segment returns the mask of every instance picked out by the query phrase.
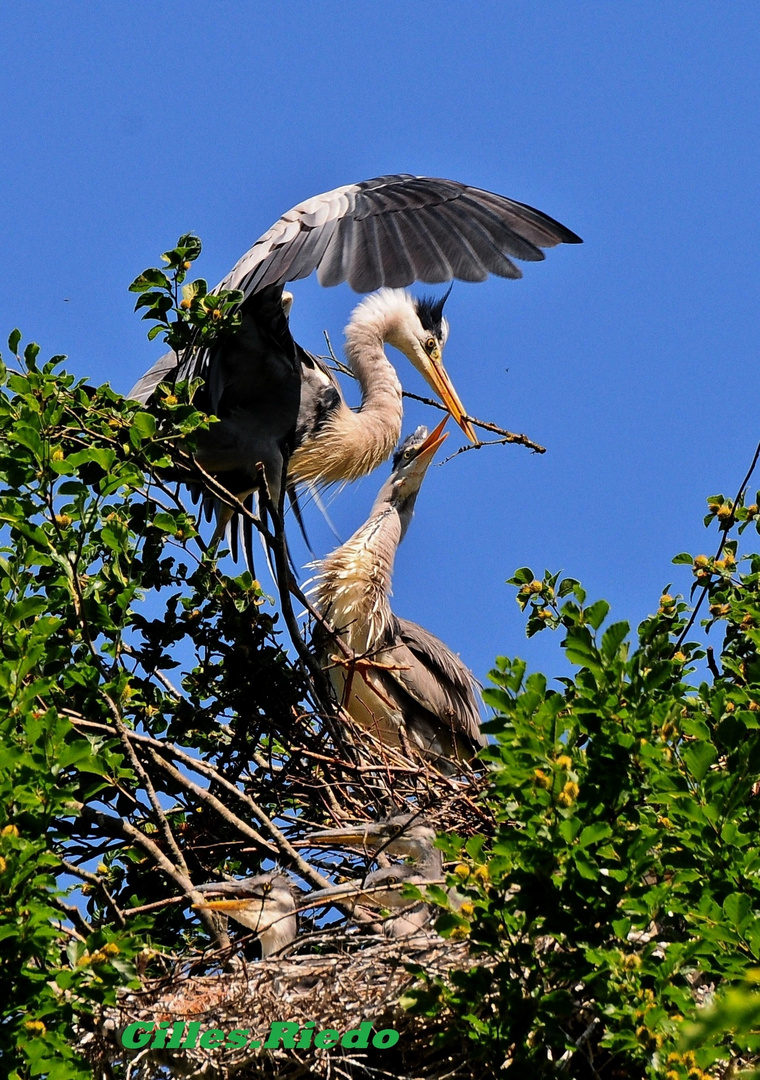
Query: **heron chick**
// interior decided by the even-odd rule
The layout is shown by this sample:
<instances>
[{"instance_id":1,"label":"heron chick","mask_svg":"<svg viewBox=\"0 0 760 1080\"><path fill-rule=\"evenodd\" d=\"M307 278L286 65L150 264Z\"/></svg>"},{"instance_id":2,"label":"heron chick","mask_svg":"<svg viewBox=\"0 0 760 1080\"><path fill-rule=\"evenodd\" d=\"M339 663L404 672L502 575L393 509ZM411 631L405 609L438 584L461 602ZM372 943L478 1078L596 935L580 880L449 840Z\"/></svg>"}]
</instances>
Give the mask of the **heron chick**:
<instances>
[{"instance_id":1,"label":"heron chick","mask_svg":"<svg viewBox=\"0 0 760 1080\"><path fill-rule=\"evenodd\" d=\"M393 460L393 471L376 498L369 518L344 545L314 565L317 572L312 592L317 611L332 627L350 654L346 657L335 640L321 624L315 630L314 645L319 661L327 672L341 706L362 726L388 745L403 746L403 736L444 774L456 771L455 760L470 759L486 742L480 730L479 702L474 677L458 656L429 631L392 613L389 599L395 554L411 520L418 492L433 456L446 437L443 431L445 420L430 434L421 426L401 444Z\"/></svg>"},{"instance_id":2,"label":"heron chick","mask_svg":"<svg viewBox=\"0 0 760 1080\"><path fill-rule=\"evenodd\" d=\"M374 859L380 853L406 859L431 878L439 878L443 872L443 860L441 851L435 848L436 833L427 820L418 813L411 812L398 814L377 822L362 822L356 825L319 830L305 834L303 841L304 846L331 849L350 848Z\"/></svg>"},{"instance_id":3,"label":"heron chick","mask_svg":"<svg viewBox=\"0 0 760 1080\"><path fill-rule=\"evenodd\" d=\"M213 882L199 886L197 890L213 898L200 906L227 914L249 930L254 932L260 945L262 958L272 955L294 941L297 935L297 916L292 883L284 873L272 872L235 881Z\"/></svg>"},{"instance_id":4,"label":"heron chick","mask_svg":"<svg viewBox=\"0 0 760 1080\"><path fill-rule=\"evenodd\" d=\"M308 894L309 906L319 907L334 904L351 911L358 905L387 913L380 923L372 925L373 932L382 933L386 938L397 939L409 937L423 931L432 918L429 904L417 898L408 898L403 895L403 886L408 884L422 887L430 880L430 876L416 867L406 864L401 864L375 870L368 874L360 881L350 881Z\"/></svg>"}]
</instances>

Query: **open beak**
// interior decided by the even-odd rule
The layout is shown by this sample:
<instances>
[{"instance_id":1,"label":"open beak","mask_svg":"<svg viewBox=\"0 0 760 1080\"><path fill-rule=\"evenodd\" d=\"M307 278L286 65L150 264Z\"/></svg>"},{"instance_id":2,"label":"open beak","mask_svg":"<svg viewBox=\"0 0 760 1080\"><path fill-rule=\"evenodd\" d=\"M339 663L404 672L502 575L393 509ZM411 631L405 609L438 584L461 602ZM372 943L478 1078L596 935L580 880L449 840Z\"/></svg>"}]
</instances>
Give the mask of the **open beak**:
<instances>
[{"instance_id":1,"label":"open beak","mask_svg":"<svg viewBox=\"0 0 760 1080\"><path fill-rule=\"evenodd\" d=\"M414 487L420 484L436 452L449 435L443 429L449 419L447 415L441 422L427 437L418 450L408 469L407 479Z\"/></svg>"},{"instance_id":2,"label":"open beak","mask_svg":"<svg viewBox=\"0 0 760 1080\"><path fill-rule=\"evenodd\" d=\"M456 422L467 437L472 443L476 443L478 440L470 421L466 419L465 410L449 376L442 364L439 356L428 357L430 363L426 367L425 373L429 382L445 405Z\"/></svg>"}]
</instances>

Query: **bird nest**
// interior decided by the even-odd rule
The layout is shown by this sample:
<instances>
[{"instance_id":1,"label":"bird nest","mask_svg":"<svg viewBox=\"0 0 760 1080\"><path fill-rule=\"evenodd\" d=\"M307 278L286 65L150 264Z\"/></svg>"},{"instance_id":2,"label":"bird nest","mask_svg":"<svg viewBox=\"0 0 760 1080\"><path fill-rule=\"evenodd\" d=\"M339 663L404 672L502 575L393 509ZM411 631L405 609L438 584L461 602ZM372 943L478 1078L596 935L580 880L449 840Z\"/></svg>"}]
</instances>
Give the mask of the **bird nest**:
<instances>
[{"instance_id":1,"label":"bird nest","mask_svg":"<svg viewBox=\"0 0 760 1080\"><path fill-rule=\"evenodd\" d=\"M463 1048L447 1040L447 1014L432 1018L410 1014L400 1002L406 993L426 983L417 972L423 968L426 978L446 978L450 970L474 965L466 943L446 940L429 931L401 941L332 931L316 933L292 948L329 946L331 951L276 956L253 964L239 963L235 970L197 976L184 967L165 979L144 983L141 991L128 993L102 1017L98 1032L86 1035L81 1043L90 1061L107 1075L115 1065L127 1080L150 1080L164 1076L201 1077L217 1080L276 1077L280 1080L294 1080L301 1077L333 1078L398 1077L414 1080L434 1076L470 1076ZM149 1045L129 1051L122 1050L119 1037L129 1025L142 1024L146 1031L165 1029L158 1041L191 1041L192 1035L215 1030L228 1034L235 1029L244 1030L259 1046L168 1049ZM276 1024L292 1024L291 1037L304 1042L316 1033L331 1031L342 1035L363 1025L368 1046L298 1047L264 1046ZM398 1042L386 1048L372 1046L372 1037L388 1029L398 1034Z\"/></svg>"}]
</instances>

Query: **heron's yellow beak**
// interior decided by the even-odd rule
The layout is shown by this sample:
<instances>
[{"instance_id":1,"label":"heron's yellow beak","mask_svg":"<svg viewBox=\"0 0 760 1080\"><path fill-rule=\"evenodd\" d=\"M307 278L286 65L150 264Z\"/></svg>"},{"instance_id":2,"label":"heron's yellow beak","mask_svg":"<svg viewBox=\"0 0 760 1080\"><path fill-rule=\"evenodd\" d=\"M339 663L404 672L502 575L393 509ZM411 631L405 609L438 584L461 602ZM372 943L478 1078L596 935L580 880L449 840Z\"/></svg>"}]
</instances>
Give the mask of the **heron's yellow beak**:
<instances>
[{"instance_id":1,"label":"heron's yellow beak","mask_svg":"<svg viewBox=\"0 0 760 1080\"><path fill-rule=\"evenodd\" d=\"M443 402L456 422L467 437L473 443L478 442L477 437L470 422L466 417L466 412L448 374L442 364L440 349L436 349L428 358L429 362L425 368L425 373L429 382Z\"/></svg>"},{"instance_id":2,"label":"heron's yellow beak","mask_svg":"<svg viewBox=\"0 0 760 1080\"><path fill-rule=\"evenodd\" d=\"M258 903L260 907L261 901L254 898L246 899L233 899L210 901L205 902L202 904L192 904L193 908L198 909L207 909L223 911L240 911Z\"/></svg>"},{"instance_id":3,"label":"heron's yellow beak","mask_svg":"<svg viewBox=\"0 0 760 1080\"><path fill-rule=\"evenodd\" d=\"M439 424L427 437L420 447L415 460L419 463L422 459L425 463L432 457L448 436L448 432L444 432L444 428L449 419L447 415Z\"/></svg>"}]
</instances>

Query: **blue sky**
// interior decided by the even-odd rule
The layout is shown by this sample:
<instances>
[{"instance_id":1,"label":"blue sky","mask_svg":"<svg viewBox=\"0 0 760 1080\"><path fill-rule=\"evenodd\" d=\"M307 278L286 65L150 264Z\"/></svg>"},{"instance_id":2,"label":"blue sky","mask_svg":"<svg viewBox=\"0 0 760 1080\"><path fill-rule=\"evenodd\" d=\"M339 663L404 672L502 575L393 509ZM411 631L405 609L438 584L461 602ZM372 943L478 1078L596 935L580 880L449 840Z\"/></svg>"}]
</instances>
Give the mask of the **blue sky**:
<instances>
[{"instance_id":1,"label":"blue sky","mask_svg":"<svg viewBox=\"0 0 760 1080\"><path fill-rule=\"evenodd\" d=\"M454 178L536 205L582 235L585 245L551 250L544 264L526 264L524 280L455 285L447 306L452 331L445 362L469 411L547 445L541 458L519 447L482 449L430 471L397 563L394 607L442 636L483 679L496 654L521 655L553 675L564 668L556 635L525 641L524 623L505 579L520 565L564 569L634 624L655 608L662 585L688 588L690 576L669 564L675 552L713 550L717 539L702 528L705 495L736 490L760 435L757 380L759 92L756 74L760 13L756 3L552 2L292 2L72 3L3 6L4 53L0 76L0 331L3 340L16 324L48 354L67 352L71 371L125 392L160 352L147 339L126 286L184 231L196 231L205 245L198 271L213 284L281 213L301 199L344 183L396 171ZM337 346L356 297L345 286L327 291L310 281L297 284L292 326L303 346L320 352L324 328ZM344 538L365 519L385 470L335 497L330 513ZM318 555L334 543L314 512L309 523ZM397 356L406 388L424 392L420 378ZM405 430L430 419L422 407L409 407Z\"/></svg>"}]
</instances>

